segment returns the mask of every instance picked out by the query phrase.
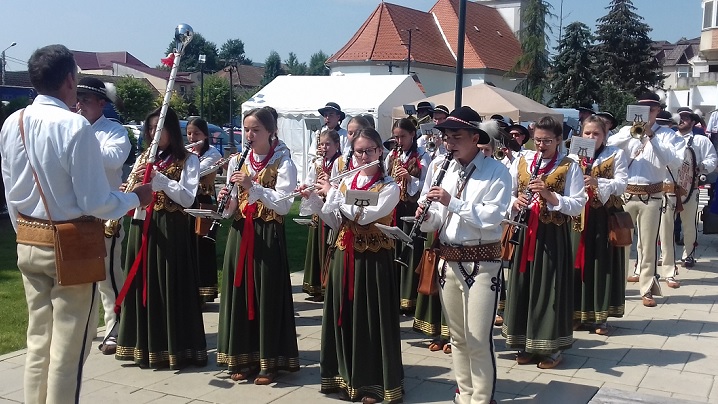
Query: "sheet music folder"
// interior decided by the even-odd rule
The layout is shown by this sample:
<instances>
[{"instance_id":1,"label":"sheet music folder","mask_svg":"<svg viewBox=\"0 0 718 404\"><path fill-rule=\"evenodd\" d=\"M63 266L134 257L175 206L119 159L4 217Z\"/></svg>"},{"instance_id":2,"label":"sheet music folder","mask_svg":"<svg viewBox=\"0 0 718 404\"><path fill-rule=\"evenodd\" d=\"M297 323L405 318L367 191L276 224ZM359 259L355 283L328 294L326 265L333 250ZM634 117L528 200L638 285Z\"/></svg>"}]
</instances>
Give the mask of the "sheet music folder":
<instances>
[{"instance_id":1,"label":"sheet music folder","mask_svg":"<svg viewBox=\"0 0 718 404\"><path fill-rule=\"evenodd\" d=\"M375 223L375 226L384 234L391 239L403 241L405 243L409 243L413 240L409 236L396 226L389 226L378 223Z\"/></svg>"}]
</instances>

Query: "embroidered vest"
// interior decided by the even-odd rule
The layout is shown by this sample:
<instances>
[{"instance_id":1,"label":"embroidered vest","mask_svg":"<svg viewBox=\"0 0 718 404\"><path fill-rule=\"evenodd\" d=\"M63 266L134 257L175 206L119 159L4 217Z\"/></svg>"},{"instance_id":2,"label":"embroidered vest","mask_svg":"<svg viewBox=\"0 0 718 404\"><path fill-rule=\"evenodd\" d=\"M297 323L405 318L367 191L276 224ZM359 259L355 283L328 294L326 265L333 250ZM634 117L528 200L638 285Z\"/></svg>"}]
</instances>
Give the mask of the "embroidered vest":
<instances>
[{"instance_id":1,"label":"embroidered vest","mask_svg":"<svg viewBox=\"0 0 718 404\"><path fill-rule=\"evenodd\" d=\"M549 190L563 196L566 180L566 175L570 166L573 161L568 157L564 157L552 173L543 176L543 180ZM557 225L561 225L566 222L567 216L557 211L549 211L544 198L540 197L538 199L540 212L539 213L539 220L544 223L552 223ZM518 164L518 190L519 194L524 193L528 185L530 179L530 175L526 159L522 156Z\"/></svg>"},{"instance_id":2,"label":"embroidered vest","mask_svg":"<svg viewBox=\"0 0 718 404\"><path fill-rule=\"evenodd\" d=\"M275 189L276 185L279 165L283 159L279 157L276 161L268 165L257 174L257 178L258 182L262 187ZM275 211L264 206L262 202L257 200L257 209L253 217L255 219L260 219L266 222L275 221L279 223L283 223L283 216L276 213ZM238 209L235 215L235 221L244 218L243 211L248 201L248 194L239 186ZM246 164L242 166L241 171L246 174L249 174Z\"/></svg>"},{"instance_id":3,"label":"embroidered vest","mask_svg":"<svg viewBox=\"0 0 718 404\"><path fill-rule=\"evenodd\" d=\"M346 250L346 246L344 243L344 235L350 228L354 235L354 248L355 252L364 252L366 251L377 252L381 249L394 249L394 241L382 233L373 223L378 223L390 226L394 215L390 214L386 216L366 225L361 225L349 219L345 218L339 231L336 244L336 247L341 250ZM385 183L379 182L370 188L369 191L378 192L384 187ZM340 190L342 194L346 194L347 187L345 183L341 183Z\"/></svg>"},{"instance_id":4,"label":"embroidered vest","mask_svg":"<svg viewBox=\"0 0 718 404\"><path fill-rule=\"evenodd\" d=\"M613 155L601 163L593 167L591 172L593 177L599 178L610 179L614 178L614 169L615 155ZM622 206L623 202L621 198L615 195L610 195L605 205L606 208L612 208L610 207L618 208ZM590 201L590 207L594 208L598 208L604 205L600 200L597 190L594 189L593 196Z\"/></svg>"},{"instance_id":5,"label":"embroidered vest","mask_svg":"<svg viewBox=\"0 0 718 404\"><path fill-rule=\"evenodd\" d=\"M175 202L163 191L156 191L155 196L156 200L154 206L154 211L159 211L164 210L170 212L180 211L184 213L183 207ZM187 157L187 154L183 160L176 160L171 163L165 168L159 171L170 179L178 182L181 178L181 174ZM146 165L149 152L149 149L143 152L138 158L141 162L140 165ZM142 182L143 178L140 178L134 174L137 185Z\"/></svg>"}]
</instances>

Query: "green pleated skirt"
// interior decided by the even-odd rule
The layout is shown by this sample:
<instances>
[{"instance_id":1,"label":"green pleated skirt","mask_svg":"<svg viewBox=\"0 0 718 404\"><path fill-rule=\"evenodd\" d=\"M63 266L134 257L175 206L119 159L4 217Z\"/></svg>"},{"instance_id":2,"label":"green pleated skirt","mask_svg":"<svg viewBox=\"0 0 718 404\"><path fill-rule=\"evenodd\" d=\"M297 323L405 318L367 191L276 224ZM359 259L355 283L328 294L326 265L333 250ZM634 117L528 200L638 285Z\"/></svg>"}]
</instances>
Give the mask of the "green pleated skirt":
<instances>
[{"instance_id":1,"label":"green pleated skirt","mask_svg":"<svg viewBox=\"0 0 718 404\"><path fill-rule=\"evenodd\" d=\"M308 231L307 248L306 250L302 291L311 296L319 296L323 294L323 289L321 283L321 274L326 255L327 247L326 240L329 235L330 229L323 221L317 219L319 224L315 227L310 227Z\"/></svg>"},{"instance_id":2,"label":"green pleated skirt","mask_svg":"<svg viewBox=\"0 0 718 404\"><path fill-rule=\"evenodd\" d=\"M196 222L198 219L190 215L190 224L192 247L195 251L195 255L197 263L198 277L198 287L200 296L203 302L210 302L215 300L218 296L218 268L216 254L216 243L202 236L198 236L194 231ZM199 203L206 204L213 204L212 196L206 195L198 195L195 201L194 208L199 208Z\"/></svg>"},{"instance_id":3,"label":"green pleated skirt","mask_svg":"<svg viewBox=\"0 0 718 404\"><path fill-rule=\"evenodd\" d=\"M440 297L438 293L434 295L425 295L418 293L416 301L416 309L414 314L413 329L431 337L441 337L442 340L448 340L450 336L449 330L442 309ZM430 247L434 239L434 233L427 233L427 239L424 244L424 248Z\"/></svg>"},{"instance_id":4,"label":"green pleated skirt","mask_svg":"<svg viewBox=\"0 0 718 404\"><path fill-rule=\"evenodd\" d=\"M421 232L414 240L414 248L408 256L408 266L398 265L400 269L400 277L399 281L400 295L400 309L404 312L410 312L415 309L417 299L418 275L415 271L416 267L420 261L422 256L425 234ZM399 202L395 210L396 220L396 226L400 228L408 235L412 229L414 223L405 222L399 218L409 216L414 217L418 204L410 202ZM399 258L405 246L405 243L397 242L395 245L395 257Z\"/></svg>"},{"instance_id":5,"label":"green pleated skirt","mask_svg":"<svg viewBox=\"0 0 718 404\"><path fill-rule=\"evenodd\" d=\"M322 329L322 340L320 357L321 391L326 394L343 390L353 402L366 396L388 403L401 401L403 396L403 373L399 316L398 275L393 262L393 250L382 249L377 252L355 252L355 276L353 301L349 301L348 283L344 278L344 251L337 249L332 260L325 296Z\"/></svg>"},{"instance_id":6,"label":"green pleated skirt","mask_svg":"<svg viewBox=\"0 0 718 404\"><path fill-rule=\"evenodd\" d=\"M141 268L132 282L122 306L117 344L116 359L133 361L142 367L179 369L187 365L205 366L207 362L207 353L197 276L196 261L191 244L191 234L188 216L180 212L154 211L152 215L148 237L147 294L146 305L143 305L143 277ZM125 263L125 274L132 267L141 245L143 221L133 220L129 230Z\"/></svg>"},{"instance_id":7,"label":"green pleated skirt","mask_svg":"<svg viewBox=\"0 0 718 404\"><path fill-rule=\"evenodd\" d=\"M616 209L607 210L604 206L597 208L589 208L588 219L585 224L585 261L583 273L577 268L574 283L574 319L583 323L605 323L608 317L623 317L625 309L625 249L621 247L614 247L608 241L608 218Z\"/></svg>"},{"instance_id":8,"label":"green pleated skirt","mask_svg":"<svg viewBox=\"0 0 718 404\"><path fill-rule=\"evenodd\" d=\"M228 234L223 270L223 277L220 304L217 356L217 365L228 367L229 373L237 373L244 369L255 367L259 368L261 374L273 373L279 370L298 371L299 365L293 302L286 247L286 241L284 225L275 221L266 222L259 219L254 220L255 241L254 248L254 285L248 285L246 265L240 287L234 287L234 283L244 220L233 222ZM254 320L249 320L248 287L254 288Z\"/></svg>"},{"instance_id":9,"label":"green pleated skirt","mask_svg":"<svg viewBox=\"0 0 718 404\"><path fill-rule=\"evenodd\" d=\"M506 346L511 349L524 350L529 353L547 355L571 348L573 341L572 333L574 276L573 262L569 262L571 255L571 247L568 222L561 225L538 223L537 242L533 262L527 262L525 272L520 273L520 265L523 248L526 248L526 229L522 229L519 236L519 244L516 248L510 274L507 280L507 298L504 313L504 323L502 327L502 334L506 339Z\"/></svg>"}]
</instances>

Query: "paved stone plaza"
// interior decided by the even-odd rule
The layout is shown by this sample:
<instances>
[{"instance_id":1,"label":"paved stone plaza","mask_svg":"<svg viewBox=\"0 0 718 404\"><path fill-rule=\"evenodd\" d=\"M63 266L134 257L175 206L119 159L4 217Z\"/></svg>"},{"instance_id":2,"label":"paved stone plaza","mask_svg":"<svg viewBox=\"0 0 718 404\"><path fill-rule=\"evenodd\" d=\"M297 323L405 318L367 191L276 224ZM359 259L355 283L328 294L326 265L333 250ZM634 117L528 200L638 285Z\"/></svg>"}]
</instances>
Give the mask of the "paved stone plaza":
<instances>
[{"instance_id":1,"label":"paved stone plaza","mask_svg":"<svg viewBox=\"0 0 718 404\"><path fill-rule=\"evenodd\" d=\"M681 288L674 290L663 286L664 297L657 299L657 308L643 308L636 284L627 285L626 316L621 319L610 319L611 332L607 337L576 331L574 348L565 352L562 364L555 370L540 370L534 365L516 365L513 352L505 350L499 329L495 328L498 368L497 399L506 402L598 403L661 402L718 402L718 235L700 235L696 266L692 270L680 269ZM219 302L210 303L204 317L209 350L209 365L204 368L190 368L179 371L163 371L144 370L101 354L97 348L100 339L95 340L85 368L81 402L87 403L271 403L340 403L337 395L325 396L319 393L319 356L322 303L307 302L301 290L301 272L292 275L300 356L302 369L294 374L280 373L276 383L269 387L231 381L226 373L214 366ZM428 340L411 330L412 318L402 317L403 358L405 373L405 403L447 403L452 401L455 388L450 355L427 350ZM25 352L17 351L0 357L0 403L21 402L23 398L22 381Z\"/></svg>"}]
</instances>

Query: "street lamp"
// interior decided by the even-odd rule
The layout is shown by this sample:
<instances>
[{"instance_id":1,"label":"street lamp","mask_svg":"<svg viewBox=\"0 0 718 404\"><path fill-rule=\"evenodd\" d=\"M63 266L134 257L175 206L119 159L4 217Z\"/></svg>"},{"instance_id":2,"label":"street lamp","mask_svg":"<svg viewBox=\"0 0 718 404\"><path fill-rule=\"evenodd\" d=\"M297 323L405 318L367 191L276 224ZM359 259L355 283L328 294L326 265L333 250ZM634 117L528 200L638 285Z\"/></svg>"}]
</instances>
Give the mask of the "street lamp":
<instances>
[{"instance_id":1,"label":"street lamp","mask_svg":"<svg viewBox=\"0 0 718 404\"><path fill-rule=\"evenodd\" d=\"M408 42L407 67L407 75L411 75L410 67L411 63L411 58L412 36L412 31L419 31L421 30L417 27L413 27L415 28L410 28L406 30L401 30L408 32Z\"/></svg>"},{"instance_id":2,"label":"street lamp","mask_svg":"<svg viewBox=\"0 0 718 404\"><path fill-rule=\"evenodd\" d=\"M233 112L233 97L234 93L233 84L233 72L237 70L238 62L235 58L223 61L228 65L224 69L224 71L229 72L230 78L229 106L229 120L230 124L229 143L228 147L225 149L231 154L236 153L236 149L234 137Z\"/></svg>"},{"instance_id":3,"label":"street lamp","mask_svg":"<svg viewBox=\"0 0 718 404\"><path fill-rule=\"evenodd\" d=\"M6 82L5 78L6 72L6 64L5 51L6 51L10 48L17 45L17 43L16 42L12 42L9 46L2 51L1 56L1 64L2 62L1 71L1 77L2 75L1 82L4 86Z\"/></svg>"},{"instance_id":4,"label":"street lamp","mask_svg":"<svg viewBox=\"0 0 718 404\"><path fill-rule=\"evenodd\" d=\"M198 60L200 67L200 85L201 89L200 106L200 116L203 120L204 118L204 114L203 116L204 108L204 98L203 75L203 69L204 65L206 62L206 55L204 54L200 54Z\"/></svg>"}]
</instances>

